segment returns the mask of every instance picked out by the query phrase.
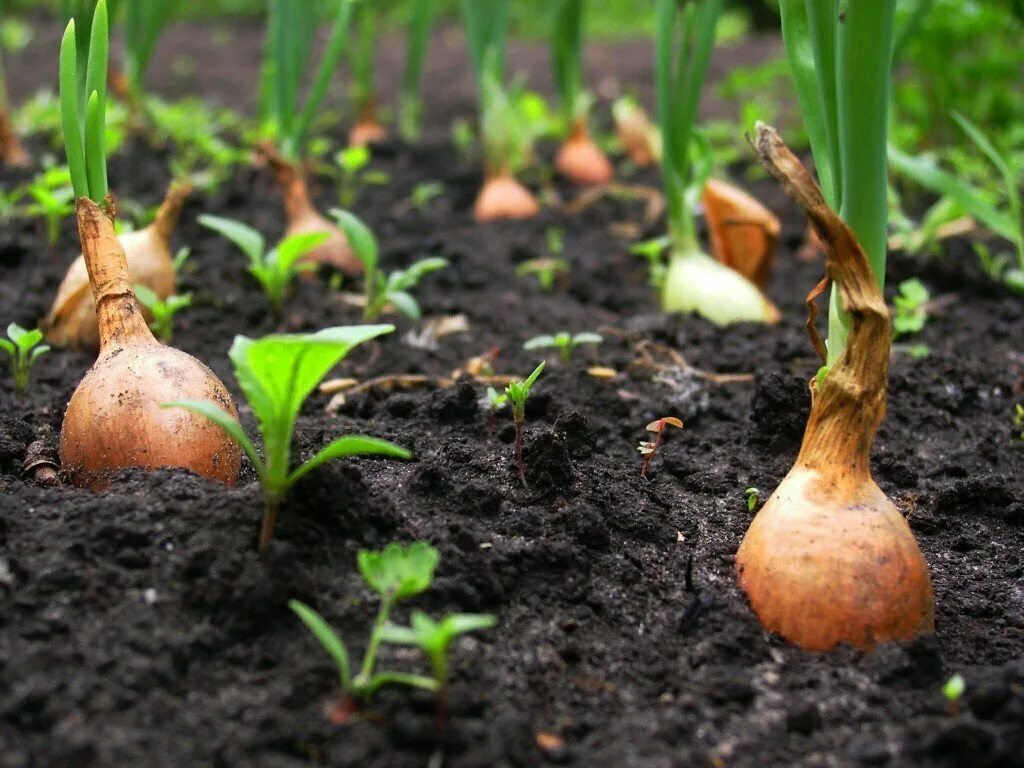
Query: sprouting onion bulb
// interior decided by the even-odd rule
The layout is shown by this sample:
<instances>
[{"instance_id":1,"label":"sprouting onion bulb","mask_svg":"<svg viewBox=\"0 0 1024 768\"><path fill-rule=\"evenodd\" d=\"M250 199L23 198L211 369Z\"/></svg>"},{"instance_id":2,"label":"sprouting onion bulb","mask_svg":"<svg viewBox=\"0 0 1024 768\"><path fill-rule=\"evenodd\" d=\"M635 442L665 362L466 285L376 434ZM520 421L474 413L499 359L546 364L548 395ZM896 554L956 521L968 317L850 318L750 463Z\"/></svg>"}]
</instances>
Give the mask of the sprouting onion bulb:
<instances>
[{"instance_id":1,"label":"sprouting onion bulb","mask_svg":"<svg viewBox=\"0 0 1024 768\"><path fill-rule=\"evenodd\" d=\"M143 229L123 234L118 238L126 256L129 276L133 285L142 285L154 292L159 299L165 299L175 293L175 273L170 238L177 223L185 200L191 190L191 185L172 183L152 223ZM99 332L94 302L84 255L79 255L69 268L58 290L57 295L43 324L48 342L55 346L63 347L95 349L99 347Z\"/></svg>"},{"instance_id":2,"label":"sprouting onion bulb","mask_svg":"<svg viewBox=\"0 0 1024 768\"><path fill-rule=\"evenodd\" d=\"M568 133L556 156L555 163L556 170L570 181L580 185L595 185L608 183L615 173L608 158L590 137L588 127L588 113L593 99L583 87L582 42L583 10L584 0L558 0L552 32L552 56L555 78L560 95L564 126Z\"/></svg>"},{"instance_id":3,"label":"sprouting onion bulb","mask_svg":"<svg viewBox=\"0 0 1024 768\"><path fill-rule=\"evenodd\" d=\"M694 207L712 170L705 143L699 142L695 125L701 90L707 71L723 0L697 0L682 7L674 0L659 0L655 53L656 86L662 141L662 171L671 243L671 254L662 289L662 306L665 311L696 313L719 325L746 322L774 323L779 319L779 312L752 281L704 253L698 240ZM695 162L695 154L704 147L702 162Z\"/></svg>"},{"instance_id":4,"label":"sprouting onion bulb","mask_svg":"<svg viewBox=\"0 0 1024 768\"><path fill-rule=\"evenodd\" d=\"M716 179L708 179L705 185L702 198L713 254L718 261L729 267L762 289L767 285L770 277L781 227L778 219L757 200L740 188Z\"/></svg>"},{"instance_id":5,"label":"sprouting onion bulb","mask_svg":"<svg viewBox=\"0 0 1024 768\"><path fill-rule=\"evenodd\" d=\"M383 142L388 138L388 132L379 119L374 81L374 63L376 36L376 15L378 8L375 4L365 2L356 6L355 12L357 29L357 45L354 50L351 63L354 77L353 98L356 114L356 120L349 133L349 146L366 146Z\"/></svg>"},{"instance_id":6,"label":"sprouting onion bulb","mask_svg":"<svg viewBox=\"0 0 1024 768\"><path fill-rule=\"evenodd\" d=\"M770 127L758 125L757 149L763 163L803 208L826 246L828 271L837 283L844 309L852 318L847 348L817 385L807 428L796 463L754 519L736 555L739 581L763 626L807 650L829 650L843 642L866 650L883 641L908 639L934 629L933 597L927 566L906 520L870 477L870 448L884 415L891 332L887 307L869 264L850 227L829 207L812 178Z\"/></svg>"},{"instance_id":7,"label":"sprouting onion bulb","mask_svg":"<svg viewBox=\"0 0 1024 768\"><path fill-rule=\"evenodd\" d=\"M97 361L80 382L67 406L61 432L59 450L63 474L75 485L97 489L107 485L111 474L122 468L181 467L230 485L237 481L241 452L238 443L217 427L196 414L161 410L160 403L171 399L208 398L234 414L235 406L225 387L207 367L185 353L159 344L151 333L132 290L125 253L115 233L112 204L107 192L104 129L108 36L106 1L98 0L88 43L87 72L81 82L89 96L84 116L78 112L79 84L74 21L70 22L62 40L60 59L60 95L63 132L76 200L76 213L83 254L95 303L100 349Z\"/></svg>"}]
</instances>

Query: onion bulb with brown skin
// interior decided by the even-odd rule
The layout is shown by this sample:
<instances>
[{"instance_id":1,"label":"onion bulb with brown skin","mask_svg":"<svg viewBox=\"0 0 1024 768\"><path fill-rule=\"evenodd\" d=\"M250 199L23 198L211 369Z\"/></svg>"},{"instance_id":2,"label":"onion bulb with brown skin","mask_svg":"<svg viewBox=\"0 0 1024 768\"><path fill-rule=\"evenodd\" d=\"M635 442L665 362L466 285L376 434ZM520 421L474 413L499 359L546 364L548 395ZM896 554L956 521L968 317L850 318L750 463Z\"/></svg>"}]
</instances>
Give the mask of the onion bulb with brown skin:
<instances>
[{"instance_id":1,"label":"onion bulb with brown skin","mask_svg":"<svg viewBox=\"0 0 1024 768\"><path fill-rule=\"evenodd\" d=\"M608 184L614 176L614 170L608 158L589 136L586 117L576 120L569 137L561 146L555 158L555 168L561 175L574 184L585 186Z\"/></svg>"},{"instance_id":2,"label":"onion bulb with brown skin","mask_svg":"<svg viewBox=\"0 0 1024 768\"><path fill-rule=\"evenodd\" d=\"M379 122L375 103L371 101L361 109L358 119L351 129L349 135L349 146L367 146L381 143L387 140L388 133L384 126Z\"/></svg>"},{"instance_id":3,"label":"onion bulb with brown skin","mask_svg":"<svg viewBox=\"0 0 1024 768\"><path fill-rule=\"evenodd\" d=\"M534 195L509 172L506 171L487 176L475 202L473 216L478 221L489 221L507 219L520 219L531 218L539 213L540 207Z\"/></svg>"},{"instance_id":4,"label":"onion bulb with brown skin","mask_svg":"<svg viewBox=\"0 0 1024 768\"><path fill-rule=\"evenodd\" d=\"M758 201L741 189L730 184L714 179L708 179L702 197L713 254L717 260L738 272L761 288L765 288L770 278L780 231L780 224L777 218Z\"/></svg>"},{"instance_id":5,"label":"onion bulb with brown skin","mask_svg":"<svg viewBox=\"0 0 1024 768\"><path fill-rule=\"evenodd\" d=\"M209 399L236 418L238 413L226 388L206 366L185 353L158 343L151 333L134 295L124 251L115 233L110 204L102 208L84 196L76 201L76 213L86 267L94 296L100 339L99 357L74 391L64 416L59 449L63 475L75 485L93 489L106 488L111 474L123 468L183 468L231 486L237 481L241 455L240 446L219 427L200 415L183 410L161 408L161 403L184 399Z\"/></svg>"},{"instance_id":6,"label":"onion bulb with brown skin","mask_svg":"<svg viewBox=\"0 0 1024 768\"><path fill-rule=\"evenodd\" d=\"M810 175L770 127L758 125L756 148L763 164L804 209L827 249L827 273L838 284L844 308L853 318L847 348L816 387L810 416L796 463L751 524L735 558L739 582L763 626L804 649L823 652L843 643L866 650L884 641L909 639L934 630L933 595L927 566L907 522L872 479L869 467L871 445L884 415L891 333L888 309L867 260L851 229L827 204Z\"/></svg>"},{"instance_id":7,"label":"onion bulb with brown skin","mask_svg":"<svg viewBox=\"0 0 1024 768\"><path fill-rule=\"evenodd\" d=\"M660 161L662 153L660 132L640 105L632 98L622 97L615 102L612 109L617 137L622 148L636 167L648 167Z\"/></svg>"},{"instance_id":8,"label":"onion bulb with brown skin","mask_svg":"<svg viewBox=\"0 0 1024 768\"><path fill-rule=\"evenodd\" d=\"M282 192L287 222L285 236L314 233L327 233L330 237L302 258L305 261L327 266L340 271L348 276L362 275L363 266L350 247L345 236L338 227L323 216L315 207L310 197L308 187L301 168L285 158L269 144L262 144L256 149L267 161ZM312 278L315 274L306 272L307 277Z\"/></svg>"},{"instance_id":9,"label":"onion bulb with brown skin","mask_svg":"<svg viewBox=\"0 0 1024 768\"><path fill-rule=\"evenodd\" d=\"M143 229L123 234L118 238L126 256L129 275L132 285L143 284L163 300L175 292L175 277L170 239L179 219L184 202L192 189L191 185L176 182L171 184L153 222ZM69 266L49 313L41 323L46 332L46 340L54 346L81 349L97 349L100 339L94 302L86 262L82 254Z\"/></svg>"},{"instance_id":10,"label":"onion bulb with brown skin","mask_svg":"<svg viewBox=\"0 0 1024 768\"><path fill-rule=\"evenodd\" d=\"M0 108L0 162L7 167L25 168L31 165L31 158L15 132L14 127L6 110Z\"/></svg>"}]
</instances>

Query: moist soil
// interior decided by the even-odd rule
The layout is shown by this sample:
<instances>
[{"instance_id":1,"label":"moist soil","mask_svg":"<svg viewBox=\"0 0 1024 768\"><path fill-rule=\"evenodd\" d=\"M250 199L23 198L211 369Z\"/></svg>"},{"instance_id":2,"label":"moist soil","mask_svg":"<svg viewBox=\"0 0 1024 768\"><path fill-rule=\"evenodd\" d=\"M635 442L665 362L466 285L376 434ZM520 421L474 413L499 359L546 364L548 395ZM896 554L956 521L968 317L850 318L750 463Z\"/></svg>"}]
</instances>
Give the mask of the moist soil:
<instances>
[{"instance_id":1,"label":"moist soil","mask_svg":"<svg viewBox=\"0 0 1024 768\"><path fill-rule=\"evenodd\" d=\"M891 259L889 285L918 274L938 299L933 316L913 342L930 346L930 357L892 356L889 409L873 452L874 477L906 515L930 566L936 597L936 633L913 642L817 655L796 650L762 631L735 582L733 555L750 520L743 489L756 487L765 499L792 465L809 407L807 383L818 365L803 328L805 294L822 276L822 263L796 257L805 223L770 180L745 183L784 219L784 232L770 292L783 313L779 326L720 329L698 319L663 315L628 242L663 231L663 222L644 222L643 202L606 198L573 215L555 205L533 221L479 225L470 220L478 164L456 156L445 136L450 114L471 114L462 52L439 44L432 67L454 75L428 85L432 134L423 145L379 147L373 166L390 174L391 184L364 188L354 209L377 231L387 268L439 254L452 265L425 280L417 293L427 319L464 314L469 329L431 342L417 324L395 317L396 333L352 353L333 375L364 380L398 373L448 377L473 357L497 349L496 372L526 375L543 356L520 348L532 336L564 330L602 332L605 342L563 364L552 358L529 400L525 447L529 490L516 477L509 415L500 414L491 437L480 383L369 389L328 410L329 395L314 394L299 419L294 453L303 459L338 434L362 433L394 440L416 452L408 463L366 459L335 462L310 475L291 493L267 557L254 552L262 501L250 464L230 490L181 471L123 471L106 492L40 487L20 478L20 463L33 439L56 440L67 400L94 357L58 351L40 361L28 397L15 400L6 369L0 376L0 766L358 766L362 768L539 766L1024 766L1024 445L1011 420L1024 366L1022 301L984 279L967 240L951 242L943 260ZM398 610L489 612L498 617L497 627L455 645L446 726L439 736L431 696L385 689L360 716L338 726L324 715L339 700L334 666L284 603L294 597L315 606L360 654L377 606L354 567L358 549L420 539L429 540L442 554L434 587ZM237 218L275 236L283 226L278 196L265 171L241 167L217 192L190 200L175 239L195 251L180 287L195 293L194 306L179 315L174 344L209 364L239 399L243 425L255 433L226 356L233 337L359 323L359 310L324 279L301 284L276 324L237 250L195 222L201 211ZM58 247L48 247L38 222L14 220L0 226L0 317L30 326L44 315L77 245L73 222L64 222ZM168 180L168 151L135 139L110 161L111 186L122 197L154 205ZM571 273L552 293L514 271L526 259L547 256L546 231L562 228ZM644 479L636 446L649 422L667 414L683 418ZM617 61L647 62L649 45L602 46L608 73ZM415 185L440 180L445 192L419 211L407 202ZM774 40L725 51L723 62L758 59ZM940 690L954 672L966 679L965 697L950 704ZM383 663L412 670L420 663L412 653L385 650ZM257 54L256 32L236 29L240 58ZM334 183L320 178L314 190L324 209L337 201ZM612 381L592 377L586 369L597 363L620 372ZM171 36L194 45L207 33L177 27ZM524 46L515 61L542 60L543 48ZM641 171L628 181L655 186L657 174ZM32 82L14 63L12 80ZM40 24L39 41L56 33Z\"/></svg>"}]
</instances>

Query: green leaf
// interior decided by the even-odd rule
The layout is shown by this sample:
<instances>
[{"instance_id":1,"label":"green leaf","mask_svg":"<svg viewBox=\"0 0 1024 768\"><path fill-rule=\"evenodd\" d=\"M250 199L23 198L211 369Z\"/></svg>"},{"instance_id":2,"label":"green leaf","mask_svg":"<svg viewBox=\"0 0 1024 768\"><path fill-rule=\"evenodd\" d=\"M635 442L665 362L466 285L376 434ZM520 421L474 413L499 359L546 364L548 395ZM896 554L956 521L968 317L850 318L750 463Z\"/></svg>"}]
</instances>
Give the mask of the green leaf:
<instances>
[{"instance_id":1,"label":"green leaf","mask_svg":"<svg viewBox=\"0 0 1024 768\"><path fill-rule=\"evenodd\" d=\"M413 320L419 320L421 316L421 312L419 304L413 296L407 292L399 290L400 291L388 291L386 295L387 301L401 314Z\"/></svg>"},{"instance_id":2,"label":"green leaf","mask_svg":"<svg viewBox=\"0 0 1024 768\"><path fill-rule=\"evenodd\" d=\"M354 456L378 455L407 460L412 458L412 453L404 448L384 440L365 436L346 436L334 440L322 449L310 459L293 471L289 478L289 484L293 484L313 469L330 460Z\"/></svg>"},{"instance_id":3,"label":"green leaf","mask_svg":"<svg viewBox=\"0 0 1024 768\"><path fill-rule=\"evenodd\" d=\"M402 600L416 595L426 590L431 585L440 554L428 542L418 541L406 546L396 543L389 544L385 549L379 552L360 550L358 554L359 569L367 584L385 599Z\"/></svg>"},{"instance_id":4,"label":"green leaf","mask_svg":"<svg viewBox=\"0 0 1024 768\"><path fill-rule=\"evenodd\" d=\"M133 290L137 299L144 307L152 312L154 307L160 300L157 294L143 284L134 284Z\"/></svg>"},{"instance_id":5,"label":"green leaf","mask_svg":"<svg viewBox=\"0 0 1024 768\"><path fill-rule=\"evenodd\" d=\"M603 342L603 337L597 333L589 332L582 332L573 336L572 341L574 345L585 344L599 344Z\"/></svg>"},{"instance_id":6,"label":"green leaf","mask_svg":"<svg viewBox=\"0 0 1024 768\"><path fill-rule=\"evenodd\" d=\"M285 238L280 242L276 250L276 257L279 270L291 273L294 262L309 253L330 238L330 232L313 232L292 235Z\"/></svg>"},{"instance_id":7,"label":"green leaf","mask_svg":"<svg viewBox=\"0 0 1024 768\"><path fill-rule=\"evenodd\" d=\"M161 408L182 408L203 416L222 428L225 432L239 443L255 467L258 474L262 477L265 471L264 464L251 441L236 419L212 402L201 400L182 400L160 403Z\"/></svg>"},{"instance_id":8,"label":"green leaf","mask_svg":"<svg viewBox=\"0 0 1024 768\"><path fill-rule=\"evenodd\" d=\"M367 165L371 158L370 150L366 146L360 145L355 145L342 150L337 154L337 161L340 167L347 172L352 173L359 171Z\"/></svg>"},{"instance_id":9,"label":"green leaf","mask_svg":"<svg viewBox=\"0 0 1024 768\"><path fill-rule=\"evenodd\" d=\"M447 637L451 638L474 631L492 628L498 623L495 616L488 614L451 614L443 617L440 623L440 627Z\"/></svg>"},{"instance_id":10,"label":"green leaf","mask_svg":"<svg viewBox=\"0 0 1024 768\"><path fill-rule=\"evenodd\" d=\"M371 275L377 269L378 259L378 247L376 239L371 230L357 217L349 212L334 207L329 214L334 218L345 235L349 245L363 264L367 275Z\"/></svg>"},{"instance_id":11,"label":"green leaf","mask_svg":"<svg viewBox=\"0 0 1024 768\"><path fill-rule=\"evenodd\" d=\"M342 689L347 692L351 687L351 671L350 658L344 642L318 613L308 606L301 602L293 599L288 602L289 607L302 621L334 661L339 671Z\"/></svg>"},{"instance_id":12,"label":"green leaf","mask_svg":"<svg viewBox=\"0 0 1024 768\"><path fill-rule=\"evenodd\" d=\"M380 630L380 638L383 642L395 645L417 646L419 643L419 636L415 630L409 627L387 624Z\"/></svg>"},{"instance_id":13,"label":"green leaf","mask_svg":"<svg viewBox=\"0 0 1024 768\"><path fill-rule=\"evenodd\" d=\"M449 263L445 258L433 257L416 262L404 270L392 274L393 288L399 290L406 290L416 286L422 278L429 274L447 267Z\"/></svg>"},{"instance_id":14,"label":"green leaf","mask_svg":"<svg viewBox=\"0 0 1024 768\"><path fill-rule=\"evenodd\" d=\"M254 229L240 222L226 218L204 214L197 217L200 224L220 234L228 239L241 249L253 264L262 262L265 249L265 241L261 234Z\"/></svg>"},{"instance_id":15,"label":"green leaf","mask_svg":"<svg viewBox=\"0 0 1024 768\"><path fill-rule=\"evenodd\" d=\"M15 346L12 342L5 339L0 338L0 349L4 350L12 359L16 357L16 350Z\"/></svg>"},{"instance_id":16,"label":"green leaf","mask_svg":"<svg viewBox=\"0 0 1024 768\"><path fill-rule=\"evenodd\" d=\"M556 346L556 340L554 336L550 335L540 335L527 340L523 345L523 349L528 350L532 350L540 348L548 348Z\"/></svg>"},{"instance_id":17,"label":"green leaf","mask_svg":"<svg viewBox=\"0 0 1024 768\"><path fill-rule=\"evenodd\" d=\"M541 362L524 382L528 392L535 382L543 370L546 364L545 362Z\"/></svg>"},{"instance_id":18,"label":"green leaf","mask_svg":"<svg viewBox=\"0 0 1024 768\"><path fill-rule=\"evenodd\" d=\"M88 177L86 169L83 130L80 124L77 85L77 58L75 20L71 19L66 27L61 43L59 59L59 79L61 123L68 165L76 197L89 197Z\"/></svg>"}]
</instances>

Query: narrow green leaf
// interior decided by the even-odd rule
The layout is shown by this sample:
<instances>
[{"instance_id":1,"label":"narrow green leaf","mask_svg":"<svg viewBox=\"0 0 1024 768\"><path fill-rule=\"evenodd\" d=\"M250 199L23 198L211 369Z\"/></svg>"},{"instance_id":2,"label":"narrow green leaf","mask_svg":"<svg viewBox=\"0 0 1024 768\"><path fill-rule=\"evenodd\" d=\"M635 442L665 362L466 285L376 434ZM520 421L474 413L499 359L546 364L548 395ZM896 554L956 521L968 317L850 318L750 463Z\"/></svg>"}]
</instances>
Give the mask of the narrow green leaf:
<instances>
[{"instance_id":1,"label":"narrow green leaf","mask_svg":"<svg viewBox=\"0 0 1024 768\"><path fill-rule=\"evenodd\" d=\"M330 215L336 220L340 228L345 235L350 246L363 264L366 274L370 275L377 269L378 257L378 247L376 239L371 230L356 215L341 209L335 208L330 210Z\"/></svg>"},{"instance_id":2,"label":"narrow green leaf","mask_svg":"<svg viewBox=\"0 0 1024 768\"><path fill-rule=\"evenodd\" d=\"M318 613L308 606L301 602L293 599L288 602L289 607L300 619L317 639L328 654L334 661L338 669L342 688L346 692L351 689L351 675L350 658L344 642Z\"/></svg>"},{"instance_id":3,"label":"narrow green leaf","mask_svg":"<svg viewBox=\"0 0 1024 768\"><path fill-rule=\"evenodd\" d=\"M288 480L289 484L293 484L314 469L330 460L356 456L383 456L407 460L412 458L412 453L406 449L384 440L363 436L346 436L334 440L322 449L310 459L292 472Z\"/></svg>"},{"instance_id":4,"label":"narrow green leaf","mask_svg":"<svg viewBox=\"0 0 1024 768\"><path fill-rule=\"evenodd\" d=\"M73 18L67 25L61 43L59 61L59 79L61 122L67 160L75 196L80 197L89 197L89 185L85 157L83 128L79 121L79 112L77 82L77 59L75 22Z\"/></svg>"},{"instance_id":5,"label":"narrow green leaf","mask_svg":"<svg viewBox=\"0 0 1024 768\"><path fill-rule=\"evenodd\" d=\"M201 400L181 400L161 403L161 408L182 408L203 416L222 428L225 432L240 444L261 477L265 474L265 467L263 462L251 441L236 419L212 402Z\"/></svg>"},{"instance_id":6,"label":"narrow green leaf","mask_svg":"<svg viewBox=\"0 0 1024 768\"><path fill-rule=\"evenodd\" d=\"M99 205L103 205L107 194L106 176L105 135L98 91L93 91L89 97L86 110L85 133L85 146L86 168L89 186L90 198Z\"/></svg>"},{"instance_id":7,"label":"narrow green leaf","mask_svg":"<svg viewBox=\"0 0 1024 768\"><path fill-rule=\"evenodd\" d=\"M241 249L247 256L251 263L262 263L265 247L265 241L261 234L254 229L240 222L227 218L204 214L198 217L199 223L225 237Z\"/></svg>"},{"instance_id":8,"label":"narrow green leaf","mask_svg":"<svg viewBox=\"0 0 1024 768\"><path fill-rule=\"evenodd\" d=\"M387 301L401 314L417 322L421 317L422 313L418 302L410 293L400 290L388 291L386 295Z\"/></svg>"}]
</instances>

